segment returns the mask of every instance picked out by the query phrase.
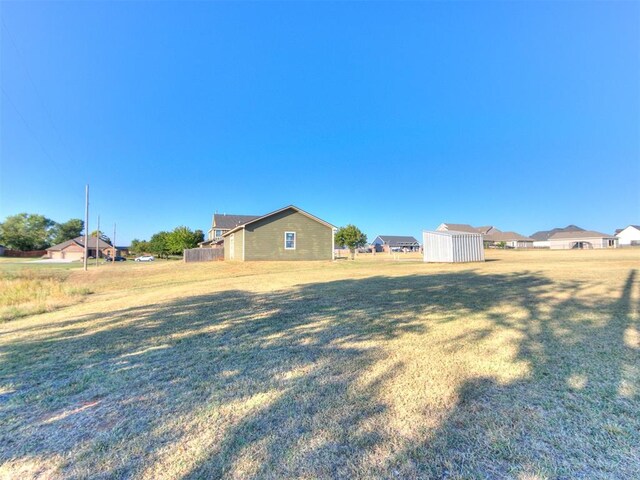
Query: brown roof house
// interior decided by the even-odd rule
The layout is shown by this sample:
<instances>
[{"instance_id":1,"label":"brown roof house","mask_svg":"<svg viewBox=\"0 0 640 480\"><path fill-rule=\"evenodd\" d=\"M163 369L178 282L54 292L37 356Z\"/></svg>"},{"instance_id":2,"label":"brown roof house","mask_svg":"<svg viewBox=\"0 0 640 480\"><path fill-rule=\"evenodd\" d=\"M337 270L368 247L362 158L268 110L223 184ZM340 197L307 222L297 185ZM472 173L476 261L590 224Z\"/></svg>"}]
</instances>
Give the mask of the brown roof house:
<instances>
[{"instance_id":1,"label":"brown roof house","mask_svg":"<svg viewBox=\"0 0 640 480\"><path fill-rule=\"evenodd\" d=\"M616 236L593 231L586 231L573 231L559 232L552 235L548 240L550 249L591 249L614 248L618 248L618 239Z\"/></svg>"},{"instance_id":2,"label":"brown roof house","mask_svg":"<svg viewBox=\"0 0 640 480\"><path fill-rule=\"evenodd\" d=\"M51 247L46 250L48 258L53 259L76 260L82 260L84 256L84 246L85 236L80 236ZM88 238L88 257L96 257L113 256L113 249L112 245L94 236Z\"/></svg>"},{"instance_id":3,"label":"brown roof house","mask_svg":"<svg viewBox=\"0 0 640 480\"><path fill-rule=\"evenodd\" d=\"M291 205L262 216L253 218L234 227L222 234L224 241L224 260L246 261L267 260L332 260L334 251L334 233L335 227L331 224L314 216L295 206Z\"/></svg>"}]
</instances>

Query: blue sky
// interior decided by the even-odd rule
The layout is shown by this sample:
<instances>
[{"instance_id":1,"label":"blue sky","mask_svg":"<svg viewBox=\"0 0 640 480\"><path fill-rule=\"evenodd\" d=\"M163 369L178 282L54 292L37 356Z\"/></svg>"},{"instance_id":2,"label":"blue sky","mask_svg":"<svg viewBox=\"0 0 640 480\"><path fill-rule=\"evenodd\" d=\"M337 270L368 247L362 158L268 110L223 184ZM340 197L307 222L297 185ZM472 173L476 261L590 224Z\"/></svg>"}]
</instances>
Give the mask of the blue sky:
<instances>
[{"instance_id":1,"label":"blue sky","mask_svg":"<svg viewBox=\"0 0 640 480\"><path fill-rule=\"evenodd\" d=\"M310 3L1 2L1 44L0 217L24 211L42 213L58 221L84 216L84 184L92 185L91 224L100 213L102 225L118 224L119 244L179 225L207 230L212 213L262 214L292 203L336 225L355 223L373 239L378 234L418 234L443 222L489 224L526 234L570 223L607 232L640 221L640 2L564 2Z\"/></svg>"}]
</instances>

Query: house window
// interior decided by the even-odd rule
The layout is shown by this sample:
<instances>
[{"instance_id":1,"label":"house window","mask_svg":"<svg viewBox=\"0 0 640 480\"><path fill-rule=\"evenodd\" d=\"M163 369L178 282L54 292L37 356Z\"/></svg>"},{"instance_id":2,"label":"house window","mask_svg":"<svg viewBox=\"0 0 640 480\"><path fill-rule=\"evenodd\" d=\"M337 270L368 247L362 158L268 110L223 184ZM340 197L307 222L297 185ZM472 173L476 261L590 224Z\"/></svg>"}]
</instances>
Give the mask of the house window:
<instances>
[{"instance_id":1,"label":"house window","mask_svg":"<svg viewBox=\"0 0 640 480\"><path fill-rule=\"evenodd\" d=\"M222 230L215 230L215 238L220 238L222 235Z\"/></svg>"},{"instance_id":2,"label":"house window","mask_svg":"<svg viewBox=\"0 0 640 480\"><path fill-rule=\"evenodd\" d=\"M284 248L287 250L295 250L296 246L296 232L285 232L284 237Z\"/></svg>"}]
</instances>

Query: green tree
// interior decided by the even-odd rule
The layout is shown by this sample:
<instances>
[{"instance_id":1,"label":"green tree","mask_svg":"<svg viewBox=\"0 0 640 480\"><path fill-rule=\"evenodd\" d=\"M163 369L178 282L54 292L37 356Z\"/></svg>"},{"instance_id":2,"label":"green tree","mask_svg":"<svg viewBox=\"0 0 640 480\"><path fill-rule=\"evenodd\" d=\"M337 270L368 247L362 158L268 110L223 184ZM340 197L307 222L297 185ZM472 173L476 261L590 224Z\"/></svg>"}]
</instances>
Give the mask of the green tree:
<instances>
[{"instance_id":1,"label":"green tree","mask_svg":"<svg viewBox=\"0 0 640 480\"><path fill-rule=\"evenodd\" d=\"M162 231L157 233L152 236L148 243L149 252L150 252L160 258L164 257L168 257L170 250L170 240L169 242L170 233L168 232Z\"/></svg>"},{"instance_id":2,"label":"green tree","mask_svg":"<svg viewBox=\"0 0 640 480\"><path fill-rule=\"evenodd\" d=\"M134 239L131 241L130 250L131 252L140 255L145 253L150 252L149 243L148 241Z\"/></svg>"},{"instance_id":3,"label":"green tree","mask_svg":"<svg viewBox=\"0 0 640 480\"><path fill-rule=\"evenodd\" d=\"M16 215L8 216L4 222L0 224L0 243L12 249L27 251L44 249L51 245L52 230L55 225L54 221L42 215L34 214L21 213Z\"/></svg>"},{"instance_id":4,"label":"green tree","mask_svg":"<svg viewBox=\"0 0 640 480\"><path fill-rule=\"evenodd\" d=\"M84 227L84 222L80 219L71 219L66 222L55 224L52 230L53 235L52 240L52 244L58 244L77 237L81 235Z\"/></svg>"},{"instance_id":5,"label":"green tree","mask_svg":"<svg viewBox=\"0 0 640 480\"><path fill-rule=\"evenodd\" d=\"M203 241L204 235L201 230L196 230L195 232L184 226L179 226L169 233L168 238L168 247L171 254L182 254L183 250L197 247L198 243Z\"/></svg>"},{"instance_id":6,"label":"green tree","mask_svg":"<svg viewBox=\"0 0 640 480\"><path fill-rule=\"evenodd\" d=\"M91 232L90 237L94 237L99 236L100 239L105 242L109 244L111 244L111 239L103 232L105 231L93 230L95 231Z\"/></svg>"},{"instance_id":7,"label":"green tree","mask_svg":"<svg viewBox=\"0 0 640 480\"><path fill-rule=\"evenodd\" d=\"M344 227L340 227L335 234L335 244L341 246L347 247L350 250L352 261L355 256L355 251L357 248L365 246L367 243L367 237L362 231L352 224L350 224Z\"/></svg>"}]
</instances>

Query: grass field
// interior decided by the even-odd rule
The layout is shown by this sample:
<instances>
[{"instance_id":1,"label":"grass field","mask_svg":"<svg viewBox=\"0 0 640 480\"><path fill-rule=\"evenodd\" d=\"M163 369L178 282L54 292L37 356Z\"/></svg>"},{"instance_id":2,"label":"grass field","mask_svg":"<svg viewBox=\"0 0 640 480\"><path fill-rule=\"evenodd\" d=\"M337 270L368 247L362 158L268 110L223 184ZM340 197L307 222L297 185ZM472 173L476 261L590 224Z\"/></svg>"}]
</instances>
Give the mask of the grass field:
<instances>
[{"instance_id":1,"label":"grass field","mask_svg":"<svg viewBox=\"0 0 640 480\"><path fill-rule=\"evenodd\" d=\"M123 263L89 270L64 270L64 288L90 288L93 294L76 298L73 305L51 307L51 311L0 322L0 478L517 478L640 478L640 249L602 251L489 251L486 264L426 265L416 260L389 261L386 255L332 263Z\"/></svg>"}]
</instances>

